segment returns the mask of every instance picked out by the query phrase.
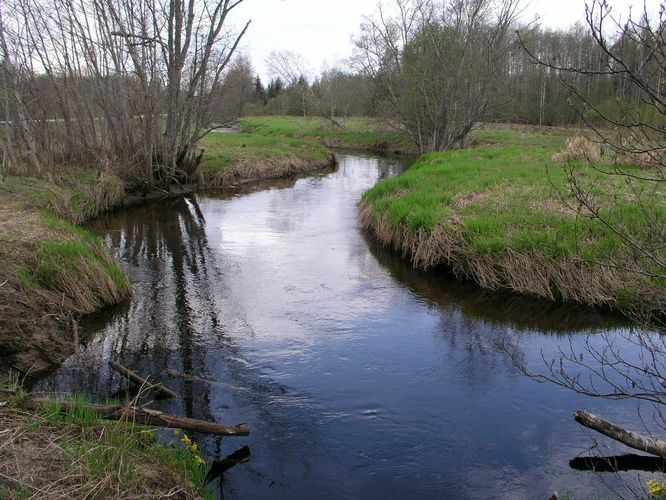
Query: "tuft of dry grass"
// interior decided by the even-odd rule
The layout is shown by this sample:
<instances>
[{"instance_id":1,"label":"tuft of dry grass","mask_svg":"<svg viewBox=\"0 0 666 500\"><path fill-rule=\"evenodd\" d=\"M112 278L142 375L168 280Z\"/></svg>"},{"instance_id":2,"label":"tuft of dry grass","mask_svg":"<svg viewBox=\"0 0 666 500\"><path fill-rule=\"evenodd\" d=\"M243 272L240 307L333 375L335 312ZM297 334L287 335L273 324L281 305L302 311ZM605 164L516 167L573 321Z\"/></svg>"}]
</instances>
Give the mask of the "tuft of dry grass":
<instances>
[{"instance_id":1,"label":"tuft of dry grass","mask_svg":"<svg viewBox=\"0 0 666 500\"><path fill-rule=\"evenodd\" d=\"M662 148L655 148L642 146L638 146L627 147L623 154L618 154L618 161L622 163L648 169L663 169L664 165L666 165L666 149Z\"/></svg>"},{"instance_id":2,"label":"tuft of dry grass","mask_svg":"<svg viewBox=\"0 0 666 500\"><path fill-rule=\"evenodd\" d=\"M568 141L567 146L564 150L553 155L552 158L555 161L577 161L581 160L596 164L602 161L602 158L600 148L595 144L583 136L575 136Z\"/></svg>"}]
</instances>

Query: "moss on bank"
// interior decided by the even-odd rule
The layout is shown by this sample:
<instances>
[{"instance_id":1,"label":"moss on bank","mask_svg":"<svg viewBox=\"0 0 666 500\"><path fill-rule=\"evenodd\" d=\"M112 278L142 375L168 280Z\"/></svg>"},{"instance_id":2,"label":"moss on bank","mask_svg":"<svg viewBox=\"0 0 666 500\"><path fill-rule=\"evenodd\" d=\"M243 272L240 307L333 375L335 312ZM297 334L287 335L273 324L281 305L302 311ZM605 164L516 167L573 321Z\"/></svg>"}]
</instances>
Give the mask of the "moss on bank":
<instances>
[{"instance_id":1,"label":"moss on bank","mask_svg":"<svg viewBox=\"0 0 666 500\"><path fill-rule=\"evenodd\" d=\"M636 263L614 232L586 216L567 195L563 162L552 160L554 154L565 147L571 131L530 127L488 127L477 134L476 141L484 147L424 155L404 175L381 182L365 194L360 206L361 223L384 244L401 252L420 268L447 265L460 277L472 279L485 288L507 290L551 300L579 302L588 305L663 313L666 303L665 283L660 279L633 272ZM596 179L590 194L608 207L608 216L637 235L648 232L632 190L623 179L600 175L583 162L569 164L581 168L577 174L588 180ZM666 210L664 196L645 197L664 221ZM602 264L623 259L624 269Z\"/></svg>"}]
</instances>

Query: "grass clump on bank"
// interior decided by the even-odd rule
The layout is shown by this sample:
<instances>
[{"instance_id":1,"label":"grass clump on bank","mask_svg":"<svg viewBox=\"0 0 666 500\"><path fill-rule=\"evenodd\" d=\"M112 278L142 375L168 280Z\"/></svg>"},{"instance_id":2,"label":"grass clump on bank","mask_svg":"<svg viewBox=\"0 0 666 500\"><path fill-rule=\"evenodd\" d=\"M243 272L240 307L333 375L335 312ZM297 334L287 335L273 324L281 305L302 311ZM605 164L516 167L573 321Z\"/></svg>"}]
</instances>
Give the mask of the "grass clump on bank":
<instances>
[{"instance_id":1,"label":"grass clump on bank","mask_svg":"<svg viewBox=\"0 0 666 500\"><path fill-rule=\"evenodd\" d=\"M75 172L60 179L58 183L27 177L9 177L0 186L0 318L0 378L12 370L37 376L63 360L74 349L72 322L80 315L91 313L124 300L131 293L129 280L99 239L84 229L76 225L120 203L124 196L121 183L116 178L79 175Z\"/></svg>"},{"instance_id":2,"label":"grass clump on bank","mask_svg":"<svg viewBox=\"0 0 666 500\"><path fill-rule=\"evenodd\" d=\"M576 169L576 175L592 186L590 194L606 209L606 216L619 226L629 228L637 237L650 231L633 191L622 177L599 175L582 160L558 161L552 157L565 148L571 132L536 128L495 126L479 131L475 140L482 147L424 155L404 175L381 182L363 196L360 213L363 225L374 233L382 243L400 251L419 267L448 266L460 277L472 279L485 288L511 291L552 300L577 302L589 305L663 312L666 302L664 280L632 272L636 264L618 236L612 231L590 218L568 193L564 166ZM663 194L648 192L646 183L644 201L651 203L663 222L666 211ZM624 263L623 268L604 264L619 260ZM663 270L653 270L663 276Z\"/></svg>"},{"instance_id":3,"label":"grass clump on bank","mask_svg":"<svg viewBox=\"0 0 666 500\"><path fill-rule=\"evenodd\" d=\"M312 141L283 137L244 133L210 133L199 143L205 150L200 172L202 188L209 189L231 187L243 183L301 175L334 166L337 158L320 144Z\"/></svg>"},{"instance_id":4,"label":"grass clump on bank","mask_svg":"<svg viewBox=\"0 0 666 500\"><path fill-rule=\"evenodd\" d=\"M242 129L253 134L287 138L306 139L318 142L328 147L392 153L414 153L414 147L405 133L391 129L381 122L368 118L335 118L341 127L326 119L317 117L273 116L245 117L241 122Z\"/></svg>"},{"instance_id":5,"label":"grass clump on bank","mask_svg":"<svg viewBox=\"0 0 666 500\"><path fill-rule=\"evenodd\" d=\"M93 410L73 409L63 412L57 401L37 410L25 408L22 402L22 394L14 397L4 401L0 409L0 427L3 431L0 443L0 498L27 498L157 498L168 497L193 499L212 497L206 487L206 477L209 467L200 456L195 444L185 445L178 440L166 445L159 444L154 429L137 425L130 421L104 421Z\"/></svg>"}]
</instances>

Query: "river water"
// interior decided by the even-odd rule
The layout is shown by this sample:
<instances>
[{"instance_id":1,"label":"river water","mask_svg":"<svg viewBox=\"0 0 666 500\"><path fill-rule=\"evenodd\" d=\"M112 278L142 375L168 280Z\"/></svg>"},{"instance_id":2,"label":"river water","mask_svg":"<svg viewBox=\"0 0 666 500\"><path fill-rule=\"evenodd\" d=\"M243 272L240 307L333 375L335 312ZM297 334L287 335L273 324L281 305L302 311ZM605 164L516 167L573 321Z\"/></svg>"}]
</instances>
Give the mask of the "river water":
<instances>
[{"instance_id":1,"label":"river water","mask_svg":"<svg viewBox=\"0 0 666 500\"><path fill-rule=\"evenodd\" d=\"M603 454L617 454L625 451L579 427L572 419L574 409L585 408L627 425L636 413L633 404L588 398L550 384L540 384L522 374L500 345L501 340L517 345L523 361L540 371L559 348L580 347L603 332L612 336L625 330L617 320L573 308L485 292L441 272L415 272L397 256L378 247L359 228L356 205L363 192L381 179L401 172L406 166L399 160L343 154L337 171L229 195L201 195L158 203L102 218L92 226L124 264L135 286L132 300L82 325L88 335L75 353L57 372L40 383L40 388L104 397L118 390L122 380L107 367L112 359L145 375L153 374L182 395L181 401L156 401L155 408L193 417L227 423L249 422L253 429L250 438L214 438L195 435L208 459L220 458L247 444L251 451L250 460L227 471L217 487L224 498L547 498L554 490L577 497L608 497L603 481L616 486L619 478L572 470L568 460L587 453L596 439ZM213 381L182 380L161 375L167 368Z\"/></svg>"}]
</instances>

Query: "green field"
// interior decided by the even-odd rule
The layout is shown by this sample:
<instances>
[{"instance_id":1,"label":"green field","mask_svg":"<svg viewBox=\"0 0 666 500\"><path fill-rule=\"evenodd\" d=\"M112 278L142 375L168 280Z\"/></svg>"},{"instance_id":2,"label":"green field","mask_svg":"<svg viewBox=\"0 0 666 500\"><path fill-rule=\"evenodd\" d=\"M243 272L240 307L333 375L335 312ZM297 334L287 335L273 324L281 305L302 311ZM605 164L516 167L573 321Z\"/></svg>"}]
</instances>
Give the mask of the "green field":
<instances>
[{"instance_id":1,"label":"green field","mask_svg":"<svg viewBox=\"0 0 666 500\"><path fill-rule=\"evenodd\" d=\"M405 133L392 129L384 124L370 118L339 118L335 120L341 125L337 126L329 120L317 117L311 117L307 118L288 116L245 117L241 122L242 129L247 132L260 135L311 140L332 147L395 153L408 153L413 152L413 146Z\"/></svg>"},{"instance_id":2,"label":"green field","mask_svg":"<svg viewBox=\"0 0 666 500\"><path fill-rule=\"evenodd\" d=\"M231 168L237 163L251 161L283 160L292 157L296 157L309 161L327 161L328 155L326 148L319 144L312 141L283 137L245 133L210 133L201 140L199 144L205 149L203 164L203 170L215 172Z\"/></svg>"},{"instance_id":3,"label":"green field","mask_svg":"<svg viewBox=\"0 0 666 500\"><path fill-rule=\"evenodd\" d=\"M621 308L640 307L662 310L666 304L663 280L598 264L623 262L629 269L646 263L635 262L616 234L588 216L567 191L564 165L577 168L577 177L590 186L589 194L604 208L604 215L619 227L628 229L638 239L655 227L646 223L642 207L635 199L636 190L643 190L643 198L663 224L666 213L666 197L661 193L649 192L650 185L636 180L629 183L626 177L600 175L583 161L569 163L553 160L553 155L567 146L567 139L577 131L530 127L488 126L474 133L475 148L423 155L404 175L383 181L365 194L362 203L363 222L386 244L405 252L419 266L448 265L461 276L470 278L489 288L506 289L556 300L567 300ZM649 270L663 276L666 270L648 264ZM628 173L640 174L640 170L629 168Z\"/></svg>"}]
</instances>

